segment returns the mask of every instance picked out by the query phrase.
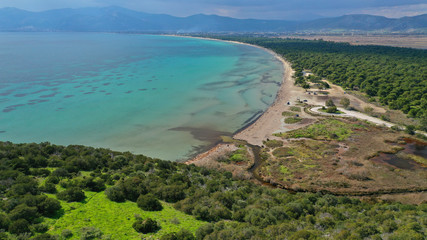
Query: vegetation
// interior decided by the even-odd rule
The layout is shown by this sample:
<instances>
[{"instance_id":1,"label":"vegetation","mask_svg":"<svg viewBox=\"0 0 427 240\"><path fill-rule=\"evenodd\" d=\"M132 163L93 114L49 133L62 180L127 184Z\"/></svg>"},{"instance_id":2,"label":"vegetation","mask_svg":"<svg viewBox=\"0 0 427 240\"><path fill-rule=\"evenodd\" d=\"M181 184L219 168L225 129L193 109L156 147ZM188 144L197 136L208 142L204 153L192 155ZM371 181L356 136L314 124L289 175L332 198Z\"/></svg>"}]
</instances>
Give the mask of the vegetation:
<instances>
[{"instance_id":1,"label":"vegetation","mask_svg":"<svg viewBox=\"0 0 427 240\"><path fill-rule=\"evenodd\" d=\"M331 118L321 120L309 126L278 135L287 138L284 144L268 148L261 148L261 155L263 160L255 171L261 179L274 185L297 191L310 191L314 192L323 191L338 194L365 194L399 192L408 192L425 191L427 184L426 158L420 150L427 143L420 141L408 140L404 133L354 119L338 119ZM423 200L423 195L419 195L420 202L411 197L413 203L419 203Z\"/></svg>"},{"instance_id":2,"label":"vegetation","mask_svg":"<svg viewBox=\"0 0 427 240\"><path fill-rule=\"evenodd\" d=\"M319 111L327 113L337 114L341 114L344 112L337 110L339 109L335 106L330 106L326 108L323 105L322 108L319 109Z\"/></svg>"},{"instance_id":3,"label":"vegetation","mask_svg":"<svg viewBox=\"0 0 427 240\"><path fill-rule=\"evenodd\" d=\"M263 142L266 147L273 148L279 147L283 146L283 142L279 140L268 140Z\"/></svg>"},{"instance_id":4,"label":"vegetation","mask_svg":"<svg viewBox=\"0 0 427 240\"><path fill-rule=\"evenodd\" d=\"M347 98L342 98L340 101L340 103L343 107L347 109L350 105L350 100Z\"/></svg>"},{"instance_id":5,"label":"vegetation","mask_svg":"<svg viewBox=\"0 0 427 240\"><path fill-rule=\"evenodd\" d=\"M284 122L287 124L293 124L298 123L302 121L302 118L298 117L287 117L289 118L285 118Z\"/></svg>"},{"instance_id":6,"label":"vegetation","mask_svg":"<svg viewBox=\"0 0 427 240\"><path fill-rule=\"evenodd\" d=\"M292 112L287 111L283 111L285 112L282 112L282 116L286 117L295 116L296 114Z\"/></svg>"},{"instance_id":7,"label":"vegetation","mask_svg":"<svg viewBox=\"0 0 427 240\"><path fill-rule=\"evenodd\" d=\"M328 140L343 140L350 136L353 129L358 128L363 128L363 126L358 124L350 125L338 120L334 119L324 119L314 124L307 127L290 132L275 134L285 138L309 138L321 140L323 139Z\"/></svg>"},{"instance_id":8,"label":"vegetation","mask_svg":"<svg viewBox=\"0 0 427 240\"><path fill-rule=\"evenodd\" d=\"M304 237L323 239L362 238L377 238L384 234L397 239L404 237L415 239L425 239L425 224L424 219L427 209L425 203L419 206L405 205L397 203L375 203L328 195L306 193L290 194L284 190L266 188L252 183L233 179L230 174L178 163L163 161L133 154L73 145L66 147L53 145L48 143L36 144L14 144L3 141L0 145L0 157L1 161L0 176L1 185L0 226L5 232L0 233L1 238L14 237L20 234L37 239L53 239L54 235L74 239L90 239L102 237L108 239L139 239L143 236L166 239L297 239ZM48 182L55 185L60 194L65 191L71 195L80 190L84 192L85 200L81 202L60 201L55 199L56 195L41 192L40 188ZM138 208L138 202L143 198L158 199L163 207L161 211L144 211ZM107 189L98 192L89 190L92 182L103 182ZM43 172L48 169L50 174L35 175Z\"/></svg>"},{"instance_id":9,"label":"vegetation","mask_svg":"<svg viewBox=\"0 0 427 240\"><path fill-rule=\"evenodd\" d=\"M301 107L293 106L290 108L291 111L296 112L301 112Z\"/></svg>"},{"instance_id":10,"label":"vegetation","mask_svg":"<svg viewBox=\"0 0 427 240\"><path fill-rule=\"evenodd\" d=\"M267 38L241 37L221 37L222 39L240 41L258 45L268 48L283 56L292 63L292 67L296 72L296 83L303 85L305 81L301 74L304 69L309 69L315 74L347 89L363 91L368 97L376 97L381 104L387 105L392 109L401 110L409 116L421 120L421 128L427 131L427 81L425 81L427 74L427 55L424 50L378 46L356 46L345 43L337 43L320 40L315 41L295 39Z\"/></svg>"},{"instance_id":11,"label":"vegetation","mask_svg":"<svg viewBox=\"0 0 427 240\"><path fill-rule=\"evenodd\" d=\"M140 195L140 196L137 200L137 204L142 210L147 211L161 211L163 208L161 204L157 198L152 194L148 194L144 195Z\"/></svg>"},{"instance_id":12,"label":"vegetation","mask_svg":"<svg viewBox=\"0 0 427 240\"><path fill-rule=\"evenodd\" d=\"M154 220L153 220L150 218L143 220L137 220L137 221L133 223L132 227L138 232L146 234L148 233L152 233L158 231L160 228L159 224Z\"/></svg>"}]
</instances>

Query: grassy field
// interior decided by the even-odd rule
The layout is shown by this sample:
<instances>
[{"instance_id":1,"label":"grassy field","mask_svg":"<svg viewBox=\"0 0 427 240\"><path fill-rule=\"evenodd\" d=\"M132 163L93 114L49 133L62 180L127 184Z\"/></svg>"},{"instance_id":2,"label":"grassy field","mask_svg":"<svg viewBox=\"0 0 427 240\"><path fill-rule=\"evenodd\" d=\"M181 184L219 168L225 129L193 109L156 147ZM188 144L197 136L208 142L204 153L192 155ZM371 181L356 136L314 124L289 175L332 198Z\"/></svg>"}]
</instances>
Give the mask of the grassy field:
<instances>
[{"instance_id":1,"label":"grassy field","mask_svg":"<svg viewBox=\"0 0 427 240\"><path fill-rule=\"evenodd\" d=\"M352 133L353 129L357 129L364 128L364 126L359 124L348 124L342 121L334 119L324 119L305 128L304 128L289 132L277 134L275 135L284 138L310 138L318 140L344 140L348 138Z\"/></svg>"},{"instance_id":2,"label":"grassy field","mask_svg":"<svg viewBox=\"0 0 427 240\"><path fill-rule=\"evenodd\" d=\"M301 112L301 107L293 106L290 108L291 111L296 112Z\"/></svg>"},{"instance_id":3,"label":"grassy field","mask_svg":"<svg viewBox=\"0 0 427 240\"><path fill-rule=\"evenodd\" d=\"M337 193L360 193L382 191L391 191L403 189L421 189L427 186L425 180L427 172L425 167L427 162L423 156L403 152L399 152L395 149L404 149L403 145L396 146L404 133L378 127L358 120L326 118L304 128L276 135L289 140L281 144L266 144L262 151L266 155L265 160L258 169L258 173L268 182L281 185L293 189L302 189L310 191L326 190ZM370 158L380 153L396 154L392 157L399 157L402 164L407 159L419 163L412 169L407 169L376 160Z\"/></svg>"},{"instance_id":4,"label":"grassy field","mask_svg":"<svg viewBox=\"0 0 427 240\"><path fill-rule=\"evenodd\" d=\"M289 117L287 118L283 121L287 124L293 124L298 123L302 121L302 118L298 117Z\"/></svg>"},{"instance_id":5,"label":"grassy field","mask_svg":"<svg viewBox=\"0 0 427 240\"><path fill-rule=\"evenodd\" d=\"M194 233L204 222L197 220L193 217L176 210L168 203L162 202L163 210L158 212L152 212L144 211L137 207L136 203L128 201L122 203L118 203L108 200L104 193L85 192L86 196L85 202L81 203L69 203L61 201L64 211L63 215L56 219L47 219L53 226L48 233L61 235L61 232L66 229L71 230L73 234L72 239L80 239L80 230L84 227L94 227L100 229L103 235L112 239L140 239L143 237L146 239L157 239L167 233L179 231L182 227ZM151 218L158 221L161 226L161 230L154 234L141 234L136 232L131 226L135 221L135 215L140 215L143 219L147 218Z\"/></svg>"},{"instance_id":6,"label":"grassy field","mask_svg":"<svg viewBox=\"0 0 427 240\"><path fill-rule=\"evenodd\" d=\"M293 112L285 111L283 113L282 111L282 116L287 117L291 117L297 115Z\"/></svg>"}]
</instances>

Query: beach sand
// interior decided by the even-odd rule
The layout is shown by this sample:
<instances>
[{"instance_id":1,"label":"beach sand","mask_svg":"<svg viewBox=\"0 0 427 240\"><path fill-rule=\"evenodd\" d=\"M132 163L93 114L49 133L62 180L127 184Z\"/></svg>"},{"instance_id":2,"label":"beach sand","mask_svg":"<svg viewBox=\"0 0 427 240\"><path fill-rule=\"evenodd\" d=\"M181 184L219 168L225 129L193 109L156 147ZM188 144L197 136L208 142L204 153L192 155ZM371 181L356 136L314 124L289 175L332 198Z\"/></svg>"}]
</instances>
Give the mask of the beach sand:
<instances>
[{"instance_id":1,"label":"beach sand","mask_svg":"<svg viewBox=\"0 0 427 240\"><path fill-rule=\"evenodd\" d=\"M262 146L264 140L270 137L273 133L289 131L283 123L283 118L282 113L287 107L287 102L289 102L293 105L297 99L302 96L303 93L300 88L296 87L292 78L294 72L291 67L290 63L283 59L282 57L270 50L264 49L265 50L276 56L276 58L282 62L284 67L284 75L282 83L278 91L275 102L252 124L233 136L234 139L244 140L251 144L255 145Z\"/></svg>"},{"instance_id":2,"label":"beach sand","mask_svg":"<svg viewBox=\"0 0 427 240\"><path fill-rule=\"evenodd\" d=\"M225 41L237 44L242 44L262 49L270 53L283 63L284 71L283 79L275 100L273 104L253 123L234 135L233 138L237 140L243 140L253 145L262 146L264 141L270 138L275 138L271 135L277 132L284 132L292 130L296 127L288 125L283 123L283 119L282 112L286 110L289 106L287 104L289 101L293 106L298 98L304 99L305 91L294 85L293 76L294 72L291 67L291 64L281 56L271 50L259 46L233 41ZM212 164L212 161L220 155L231 151L230 147L226 147L222 144L220 144L206 152L200 154L194 158L186 162L188 164L194 164L200 166L207 166ZM201 39L219 41L223 40L204 38L199 38Z\"/></svg>"}]
</instances>

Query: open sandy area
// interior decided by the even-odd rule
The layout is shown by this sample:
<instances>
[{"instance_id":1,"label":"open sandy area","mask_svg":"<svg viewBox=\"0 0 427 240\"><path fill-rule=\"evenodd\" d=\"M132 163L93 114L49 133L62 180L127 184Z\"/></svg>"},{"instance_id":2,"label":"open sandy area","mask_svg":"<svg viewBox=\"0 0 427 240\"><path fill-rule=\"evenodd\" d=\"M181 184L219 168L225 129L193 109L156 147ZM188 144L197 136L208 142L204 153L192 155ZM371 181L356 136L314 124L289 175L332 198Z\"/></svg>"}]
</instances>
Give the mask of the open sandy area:
<instances>
[{"instance_id":1,"label":"open sandy area","mask_svg":"<svg viewBox=\"0 0 427 240\"><path fill-rule=\"evenodd\" d=\"M293 35L281 36L284 38L294 38L311 40L322 39L326 41L343 42L347 42L353 45L378 45L398 47L407 47L412 48L427 49L427 35L359 35L355 34L356 35L307 35L297 36Z\"/></svg>"}]
</instances>

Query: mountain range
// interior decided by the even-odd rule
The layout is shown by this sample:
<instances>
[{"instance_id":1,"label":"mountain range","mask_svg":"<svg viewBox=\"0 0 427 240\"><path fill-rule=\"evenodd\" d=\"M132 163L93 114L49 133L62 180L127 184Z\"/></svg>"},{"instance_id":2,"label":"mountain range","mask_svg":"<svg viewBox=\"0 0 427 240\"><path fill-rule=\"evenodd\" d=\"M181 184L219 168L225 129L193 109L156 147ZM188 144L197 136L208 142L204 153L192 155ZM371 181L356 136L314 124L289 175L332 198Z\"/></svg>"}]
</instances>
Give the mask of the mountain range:
<instances>
[{"instance_id":1,"label":"mountain range","mask_svg":"<svg viewBox=\"0 0 427 240\"><path fill-rule=\"evenodd\" d=\"M288 32L311 31L315 32L322 31L370 31L403 32L427 32L427 14L411 17L406 17L395 19L378 16L357 14L331 18L326 18L310 21L261 20L253 19L238 19L213 15L200 14L187 17L178 17L162 14L152 14L135 11L119 7L105 7L99 8L61 9L38 12L31 12L14 8L0 8L0 31L63 31L86 32L175 32L180 33L203 32Z\"/></svg>"}]
</instances>

